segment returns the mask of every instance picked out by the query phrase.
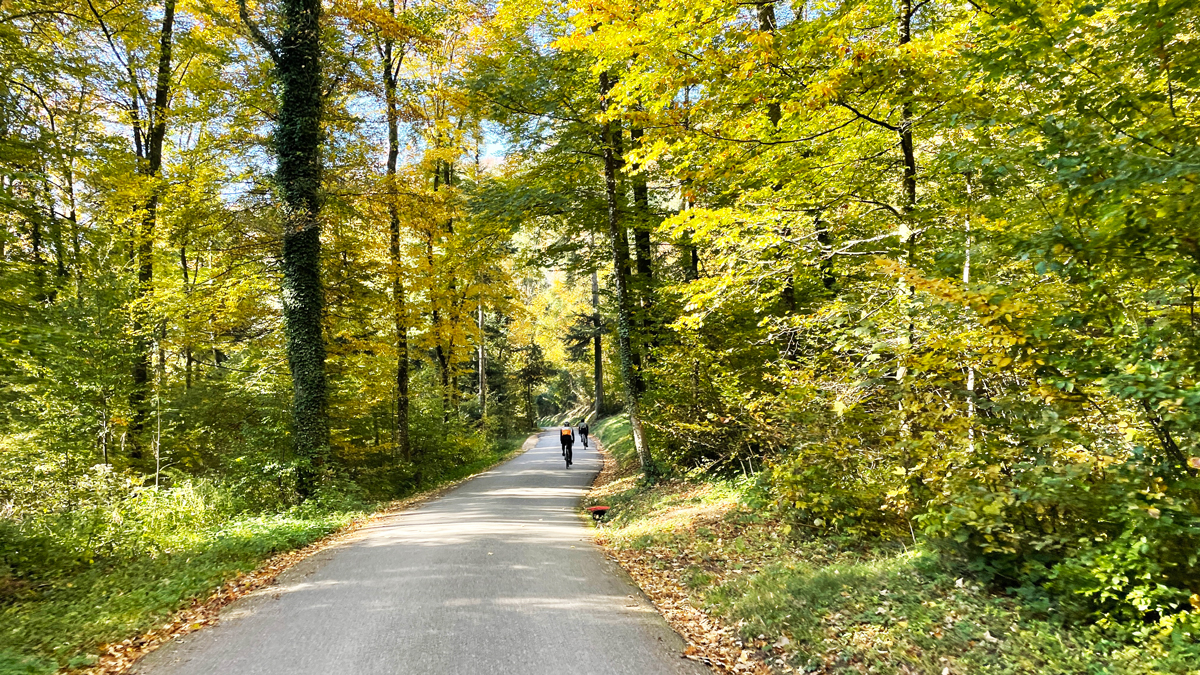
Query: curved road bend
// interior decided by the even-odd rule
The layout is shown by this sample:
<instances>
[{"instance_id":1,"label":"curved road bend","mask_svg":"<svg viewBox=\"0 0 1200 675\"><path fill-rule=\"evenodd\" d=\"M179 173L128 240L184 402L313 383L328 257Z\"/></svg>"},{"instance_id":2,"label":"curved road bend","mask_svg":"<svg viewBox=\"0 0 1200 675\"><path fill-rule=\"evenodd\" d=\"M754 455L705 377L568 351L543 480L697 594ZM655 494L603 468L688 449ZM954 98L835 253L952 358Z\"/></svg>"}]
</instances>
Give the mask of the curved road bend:
<instances>
[{"instance_id":1,"label":"curved road bend","mask_svg":"<svg viewBox=\"0 0 1200 675\"><path fill-rule=\"evenodd\" d=\"M276 583L226 608L217 626L191 634L148 655L129 672L145 675L369 675L398 674L699 675L708 669L680 657L684 644L621 571L603 556L574 509L602 464L596 451L579 448L572 469L565 469L554 432L543 432L529 451L467 482L438 499L378 521L347 542L312 556L283 574Z\"/></svg>"}]
</instances>

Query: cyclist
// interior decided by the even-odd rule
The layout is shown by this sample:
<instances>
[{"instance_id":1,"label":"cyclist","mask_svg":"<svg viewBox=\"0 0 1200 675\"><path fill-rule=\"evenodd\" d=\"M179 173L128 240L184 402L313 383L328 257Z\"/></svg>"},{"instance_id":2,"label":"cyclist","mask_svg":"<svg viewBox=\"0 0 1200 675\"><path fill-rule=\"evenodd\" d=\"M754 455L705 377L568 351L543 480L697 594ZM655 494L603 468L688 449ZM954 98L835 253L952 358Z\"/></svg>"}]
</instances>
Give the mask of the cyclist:
<instances>
[{"instance_id":1,"label":"cyclist","mask_svg":"<svg viewBox=\"0 0 1200 675\"><path fill-rule=\"evenodd\" d=\"M560 432L560 440L562 448L562 455L566 461L566 466L569 468L572 462L572 447L574 439L573 430L569 427L563 427Z\"/></svg>"},{"instance_id":2,"label":"cyclist","mask_svg":"<svg viewBox=\"0 0 1200 675\"><path fill-rule=\"evenodd\" d=\"M580 421L578 428L578 432L582 443L584 447L588 447L588 441L589 427L585 419Z\"/></svg>"}]
</instances>

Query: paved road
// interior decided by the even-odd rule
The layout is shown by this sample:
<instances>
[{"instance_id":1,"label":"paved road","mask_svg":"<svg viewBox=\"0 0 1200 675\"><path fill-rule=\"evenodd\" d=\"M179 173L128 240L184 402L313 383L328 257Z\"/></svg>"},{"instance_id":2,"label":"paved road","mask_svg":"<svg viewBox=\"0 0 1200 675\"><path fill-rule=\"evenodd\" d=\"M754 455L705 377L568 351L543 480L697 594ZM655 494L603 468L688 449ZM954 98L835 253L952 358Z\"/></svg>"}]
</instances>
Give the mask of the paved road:
<instances>
[{"instance_id":1,"label":"paved road","mask_svg":"<svg viewBox=\"0 0 1200 675\"><path fill-rule=\"evenodd\" d=\"M230 606L217 626L191 634L148 655L130 672L148 675L239 675L444 674L651 675L661 673L698 675L708 670L679 656L684 645L620 570L602 556L576 512L577 502L601 466L596 451L578 452L573 468L565 469L555 435L543 432L529 451L424 505L377 522L345 544L319 553L283 574L278 583Z\"/></svg>"}]
</instances>

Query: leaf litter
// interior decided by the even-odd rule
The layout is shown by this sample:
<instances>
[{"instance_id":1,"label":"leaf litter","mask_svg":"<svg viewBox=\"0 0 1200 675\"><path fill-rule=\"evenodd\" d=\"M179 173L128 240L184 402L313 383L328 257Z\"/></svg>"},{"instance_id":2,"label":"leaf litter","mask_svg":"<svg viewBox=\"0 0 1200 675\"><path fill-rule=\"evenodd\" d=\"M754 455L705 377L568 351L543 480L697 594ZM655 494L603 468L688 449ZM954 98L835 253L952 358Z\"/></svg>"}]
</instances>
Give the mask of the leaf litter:
<instances>
[{"instance_id":1,"label":"leaf litter","mask_svg":"<svg viewBox=\"0 0 1200 675\"><path fill-rule=\"evenodd\" d=\"M715 673L743 675L771 675L778 672L794 672L788 665L780 664L772 668L765 659L781 651L787 642L772 644L763 639L744 642L739 636L738 628L694 605L681 579L687 556L678 554L664 547L653 547L639 550L617 547L602 527L596 533L596 540L610 560L617 563L627 572L672 628L684 639L686 646L681 656L708 665ZM594 483L589 497L599 498L603 487L626 476L629 472L621 469L614 457L597 444L604 457L604 466Z\"/></svg>"}]
</instances>

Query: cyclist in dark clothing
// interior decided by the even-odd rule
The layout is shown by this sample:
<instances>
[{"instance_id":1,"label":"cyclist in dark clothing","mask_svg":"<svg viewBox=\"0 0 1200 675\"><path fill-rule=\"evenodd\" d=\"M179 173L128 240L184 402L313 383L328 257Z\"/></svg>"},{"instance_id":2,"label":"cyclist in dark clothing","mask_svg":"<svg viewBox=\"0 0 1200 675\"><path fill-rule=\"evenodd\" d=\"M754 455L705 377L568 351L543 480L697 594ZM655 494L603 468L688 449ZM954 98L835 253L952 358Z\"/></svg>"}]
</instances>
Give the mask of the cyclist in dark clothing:
<instances>
[{"instance_id":1,"label":"cyclist in dark clothing","mask_svg":"<svg viewBox=\"0 0 1200 675\"><path fill-rule=\"evenodd\" d=\"M571 461L571 451L574 439L574 435L570 427L563 427L560 432L560 440L562 447L562 455L567 458L567 465L569 468Z\"/></svg>"},{"instance_id":2,"label":"cyclist in dark clothing","mask_svg":"<svg viewBox=\"0 0 1200 675\"><path fill-rule=\"evenodd\" d=\"M584 447L588 447L588 441L589 427L586 420L581 420L578 426L578 430L581 441Z\"/></svg>"}]
</instances>

